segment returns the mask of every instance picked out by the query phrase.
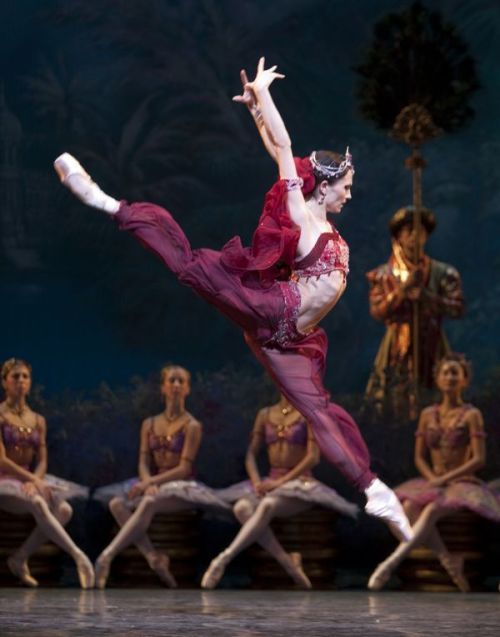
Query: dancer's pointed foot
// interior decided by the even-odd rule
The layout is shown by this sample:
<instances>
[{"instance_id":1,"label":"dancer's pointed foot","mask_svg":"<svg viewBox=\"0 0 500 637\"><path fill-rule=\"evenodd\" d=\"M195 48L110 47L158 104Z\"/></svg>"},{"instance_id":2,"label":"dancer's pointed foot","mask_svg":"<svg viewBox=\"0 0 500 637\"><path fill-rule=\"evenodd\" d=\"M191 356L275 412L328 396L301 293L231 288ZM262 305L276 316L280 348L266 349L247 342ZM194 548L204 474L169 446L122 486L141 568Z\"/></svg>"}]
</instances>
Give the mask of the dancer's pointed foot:
<instances>
[{"instance_id":1,"label":"dancer's pointed foot","mask_svg":"<svg viewBox=\"0 0 500 637\"><path fill-rule=\"evenodd\" d=\"M95 584L96 588L100 589L104 589L109 575L111 563L111 557L103 551L97 559L95 563Z\"/></svg>"},{"instance_id":2,"label":"dancer's pointed foot","mask_svg":"<svg viewBox=\"0 0 500 637\"><path fill-rule=\"evenodd\" d=\"M201 587L204 589L212 589L216 587L223 575L226 567L229 561L229 557L225 551L223 551L215 558L211 562L208 568L204 574L201 583Z\"/></svg>"},{"instance_id":3,"label":"dancer's pointed foot","mask_svg":"<svg viewBox=\"0 0 500 637\"><path fill-rule=\"evenodd\" d=\"M7 558L7 565L12 574L19 578L24 585L33 588L39 585L38 581L31 575L26 558L18 554L15 553Z\"/></svg>"},{"instance_id":4,"label":"dancer's pointed foot","mask_svg":"<svg viewBox=\"0 0 500 637\"><path fill-rule=\"evenodd\" d=\"M289 555L291 564L291 568L288 572L297 585L304 589L311 589L312 585L308 577L303 569L302 562L302 558L301 553L297 552L291 552Z\"/></svg>"},{"instance_id":5,"label":"dancer's pointed foot","mask_svg":"<svg viewBox=\"0 0 500 637\"><path fill-rule=\"evenodd\" d=\"M365 491L367 498L367 502L365 508L367 514L383 519L388 523L398 538L404 541L409 541L413 536L413 531L403 508L394 491L376 477Z\"/></svg>"},{"instance_id":6,"label":"dancer's pointed foot","mask_svg":"<svg viewBox=\"0 0 500 637\"><path fill-rule=\"evenodd\" d=\"M383 588L390 578L393 570L393 565L390 559L386 559L386 560L380 563L374 571L370 577L368 583L368 589L372 591L378 591Z\"/></svg>"},{"instance_id":7,"label":"dancer's pointed foot","mask_svg":"<svg viewBox=\"0 0 500 637\"><path fill-rule=\"evenodd\" d=\"M461 592L470 592L470 585L464 573L464 559L462 555L456 554L449 554L442 553L437 555L441 564L448 574L453 582Z\"/></svg>"},{"instance_id":8,"label":"dancer's pointed foot","mask_svg":"<svg viewBox=\"0 0 500 637\"><path fill-rule=\"evenodd\" d=\"M62 183L67 187L84 203L88 205L105 211L111 214L117 213L120 203L103 192L98 185L94 182L75 157L67 153L62 153L54 162L54 167Z\"/></svg>"},{"instance_id":9,"label":"dancer's pointed foot","mask_svg":"<svg viewBox=\"0 0 500 637\"><path fill-rule=\"evenodd\" d=\"M79 553L75 559L76 569L78 573L78 578L80 581L80 587L84 589L94 588L95 580L94 568L92 565L92 563L86 555L82 552L83 553Z\"/></svg>"},{"instance_id":10,"label":"dancer's pointed foot","mask_svg":"<svg viewBox=\"0 0 500 637\"><path fill-rule=\"evenodd\" d=\"M170 570L170 558L164 553L155 552L148 560L148 562L151 568L166 585L170 588L177 588L177 583Z\"/></svg>"},{"instance_id":11,"label":"dancer's pointed foot","mask_svg":"<svg viewBox=\"0 0 500 637\"><path fill-rule=\"evenodd\" d=\"M75 560L76 565L81 588L84 589L89 589L94 588L95 582L95 576L94 569L91 562L86 555L82 552Z\"/></svg>"}]
</instances>

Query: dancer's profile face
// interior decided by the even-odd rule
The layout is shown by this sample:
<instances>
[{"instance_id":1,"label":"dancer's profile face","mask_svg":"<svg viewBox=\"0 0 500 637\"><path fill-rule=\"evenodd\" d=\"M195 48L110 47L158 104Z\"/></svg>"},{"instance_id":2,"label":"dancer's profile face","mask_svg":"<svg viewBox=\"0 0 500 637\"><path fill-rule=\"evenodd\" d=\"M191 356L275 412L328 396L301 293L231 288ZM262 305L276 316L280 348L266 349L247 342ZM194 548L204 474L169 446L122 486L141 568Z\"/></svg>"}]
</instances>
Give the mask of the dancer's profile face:
<instances>
[{"instance_id":1,"label":"dancer's profile face","mask_svg":"<svg viewBox=\"0 0 500 637\"><path fill-rule=\"evenodd\" d=\"M327 185L325 195L325 203L327 213L339 214L344 206L352 197L353 174L353 170L348 170L348 172L342 177L336 180L331 184Z\"/></svg>"},{"instance_id":2,"label":"dancer's profile face","mask_svg":"<svg viewBox=\"0 0 500 637\"><path fill-rule=\"evenodd\" d=\"M3 381L3 386L7 396L12 398L16 397L27 396L31 388L31 374L29 369L23 365L16 365L10 369L7 375Z\"/></svg>"},{"instance_id":3,"label":"dancer's profile face","mask_svg":"<svg viewBox=\"0 0 500 637\"><path fill-rule=\"evenodd\" d=\"M189 378L184 369L178 368L173 368L166 374L162 384L162 393L168 400L172 400L176 398L185 398L190 392L190 385Z\"/></svg>"}]
</instances>

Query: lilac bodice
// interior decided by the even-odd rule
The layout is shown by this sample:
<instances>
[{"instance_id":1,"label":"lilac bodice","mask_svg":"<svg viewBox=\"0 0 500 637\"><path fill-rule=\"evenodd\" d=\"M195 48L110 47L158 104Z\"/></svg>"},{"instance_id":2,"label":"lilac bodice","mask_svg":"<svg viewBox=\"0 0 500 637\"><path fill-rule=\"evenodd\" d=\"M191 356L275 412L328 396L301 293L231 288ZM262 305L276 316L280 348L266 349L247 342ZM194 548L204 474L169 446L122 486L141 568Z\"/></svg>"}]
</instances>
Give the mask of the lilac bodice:
<instances>
[{"instance_id":1,"label":"lilac bodice","mask_svg":"<svg viewBox=\"0 0 500 637\"><path fill-rule=\"evenodd\" d=\"M265 424L265 439L267 446L280 441L285 441L289 444L305 447L307 444L308 434L306 422L301 416L300 418L289 426L278 426L267 420Z\"/></svg>"},{"instance_id":2,"label":"lilac bodice","mask_svg":"<svg viewBox=\"0 0 500 637\"><path fill-rule=\"evenodd\" d=\"M32 448L34 450L38 450L40 446L40 432L38 427L21 426L21 427L12 424L5 420L0 424L3 442L6 450L16 447Z\"/></svg>"},{"instance_id":3,"label":"lilac bodice","mask_svg":"<svg viewBox=\"0 0 500 637\"><path fill-rule=\"evenodd\" d=\"M349 271L349 249L347 244L340 235L336 229L332 226L332 233L322 233L310 253L300 260L295 262L293 276L297 279L317 277L330 274L334 271L340 271L347 275Z\"/></svg>"},{"instance_id":4,"label":"lilac bodice","mask_svg":"<svg viewBox=\"0 0 500 637\"><path fill-rule=\"evenodd\" d=\"M433 418L430 424L426 428L424 436L427 446L432 449L436 449L445 446L458 449L467 447L470 443L471 434L468 426L463 417L471 407L470 405L464 405L459 411L454 421L450 425L445 428L442 425L438 404L433 407ZM481 437L485 435L482 431L472 434L477 437Z\"/></svg>"},{"instance_id":5,"label":"lilac bodice","mask_svg":"<svg viewBox=\"0 0 500 637\"><path fill-rule=\"evenodd\" d=\"M158 435L154 433L153 427L153 423L152 423L148 433L148 438L149 448L151 452L166 451L176 454L180 454L184 445L185 437L184 429L177 432L171 436Z\"/></svg>"}]
</instances>

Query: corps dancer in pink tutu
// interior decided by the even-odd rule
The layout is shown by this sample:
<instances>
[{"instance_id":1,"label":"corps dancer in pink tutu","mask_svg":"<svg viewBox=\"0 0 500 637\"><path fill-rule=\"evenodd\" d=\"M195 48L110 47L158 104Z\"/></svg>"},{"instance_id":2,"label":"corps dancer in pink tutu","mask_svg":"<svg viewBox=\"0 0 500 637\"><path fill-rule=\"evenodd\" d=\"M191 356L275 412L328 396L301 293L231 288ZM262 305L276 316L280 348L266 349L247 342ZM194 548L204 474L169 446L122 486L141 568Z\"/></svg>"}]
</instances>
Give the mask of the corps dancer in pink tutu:
<instances>
[{"instance_id":1,"label":"corps dancer in pink tutu","mask_svg":"<svg viewBox=\"0 0 500 637\"><path fill-rule=\"evenodd\" d=\"M267 148L278 164L280 178L266 195L264 208L250 248L243 248L239 237L234 237L219 251L207 249L192 249L184 233L169 212L153 204L120 202L102 192L74 158L66 153L55 160L55 167L63 183L86 204L105 211L116 220L120 228L129 232L159 256L180 282L190 287L243 329L247 343L289 401L309 422L322 453L347 479L368 497L366 511L389 522L403 538L411 538L411 528L396 495L371 472L369 454L355 422L341 407L331 402L323 384L328 337L317 324L335 305L345 289L348 266L348 246L327 218L327 213L338 214L350 199L354 170L351 156L348 151L344 156L326 151L315 151L307 158L294 160L289 136L269 91L270 83L281 76L272 68L266 70L261 58L254 82L247 82L243 73L244 93L235 99L248 104Z\"/></svg>"},{"instance_id":2,"label":"corps dancer in pink tutu","mask_svg":"<svg viewBox=\"0 0 500 637\"><path fill-rule=\"evenodd\" d=\"M453 581L461 591L469 591L469 585L463 571L463 556L449 552L436 527L436 523L441 519L460 509L467 509L490 520L500 522L500 499L488 486L475 477L475 473L485 465L485 436L482 417L479 410L463 401L462 394L469 380L469 365L462 355L449 353L439 362L436 372L436 384L442 395L441 402L422 410L416 434L415 464L423 477L410 480L399 486L396 491L413 523L414 536L409 542L402 542L390 556L376 568L369 581L370 590L380 590L398 566L417 545L424 544L433 550Z\"/></svg>"},{"instance_id":3,"label":"corps dancer in pink tutu","mask_svg":"<svg viewBox=\"0 0 500 637\"><path fill-rule=\"evenodd\" d=\"M49 539L73 558L77 568L81 587L85 589L94 587L94 571L88 558L74 542L64 528L72 517L72 508L66 500L75 497L88 498L88 488L47 474L46 423L44 418L30 409L26 401L31 387L31 367L26 361L12 358L3 363L1 372L5 401L0 403L0 509L15 514L31 514L36 522L36 527L24 542L7 560L8 567L26 586L35 587L39 584L31 574L28 563L30 556Z\"/></svg>"},{"instance_id":4,"label":"corps dancer in pink tutu","mask_svg":"<svg viewBox=\"0 0 500 637\"><path fill-rule=\"evenodd\" d=\"M235 503L232 511L243 526L230 545L212 561L202 580L202 587L211 589L217 585L230 561L253 542L257 542L276 559L297 584L303 588L311 588L311 584L301 565L301 553L286 553L269 527L271 520L275 517L289 517L318 505L355 517L359 507L344 499L333 489L315 479L312 474L312 469L319 461L319 451L313 435L305 420L283 395L278 403L262 409L258 413L251 436L245 464L250 479L218 491L217 495L227 502ZM264 442L266 447L270 469L269 475L262 479L257 464L257 455Z\"/></svg>"}]
</instances>

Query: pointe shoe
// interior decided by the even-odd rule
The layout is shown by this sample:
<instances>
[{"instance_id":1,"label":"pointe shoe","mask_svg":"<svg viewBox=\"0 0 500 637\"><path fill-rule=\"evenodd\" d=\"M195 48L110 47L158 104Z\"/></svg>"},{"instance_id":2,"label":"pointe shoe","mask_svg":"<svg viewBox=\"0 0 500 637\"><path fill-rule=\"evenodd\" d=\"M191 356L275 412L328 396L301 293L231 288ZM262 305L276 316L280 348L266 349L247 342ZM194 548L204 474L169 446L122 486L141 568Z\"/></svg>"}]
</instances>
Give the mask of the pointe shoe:
<instances>
[{"instance_id":1,"label":"pointe shoe","mask_svg":"<svg viewBox=\"0 0 500 637\"><path fill-rule=\"evenodd\" d=\"M33 588L38 587L39 583L31 574L28 565L27 560L13 554L6 559L7 565L12 574L19 578L24 585Z\"/></svg>"},{"instance_id":2,"label":"pointe shoe","mask_svg":"<svg viewBox=\"0 0 500 637\"><path fill-rule=\"evenodd\" d=\"M295 582L297 584L304 589L312 589L312 585L308 577L303 569L302 562L302 558L301 553L297 552L291 552L289 555L292 565L292 569L288 572Z\"/></svg>"},{"instance_id":3,"label":"pointe shoe","mask_svg":"<svg viewBox=\"0 0 500 637\"><path fill-rule=\"evenodd\" d=\"M100 589L104 589L106 587L106 583L109 576L111 562L111 558L106 555L105 553L101 553L95 563L95 584L96 588Z\"/></svg>"},{"instance_id":4,"label":"pointe shoe","mask_svg":"<svg viewBox=\"0 0 500 637\"><path fill-rule=\"evenodd\" d=\"M111 197L105 194L84 169L75 157L67 153L62 153L54 162L54 167L59 177L62 184L64 185L85 204L112 214L116 213L119 209L120 203Z\"/></svg>"},{"instance_id":5,"label":"pointe shoe","mask_svg":"<svg viewBox=\"0 0 500 637\"><path fill-rule=\"evenodd\" d=\"M211 562L208 568L204 574L201 583L201 587L204 589L212 589L216 587L223 575L229 559L225 551L223 551L215 558Z\"/></svg>"},{"instance_id":6,"label":"pointe shoe","mask_svg":"<svg viewBox=\"0 0 500 637\"><path fill-rule=\"evenodd\" d=\"M370 515L381 518L389 524L400 540L409 541L413 536L413 531L401 504L396 495L390 488L376 477L365 491L367 498L367 503L365 507L365 512Z\"/></svg>"},{"instance_id":7,"label":"pointe shoe","mask_svg":"<svg viewBox=\"0 0 500 637\"><path fill-rule=\"evenodd\" d=\"M470 586L468 581L463 572L464 564L464 559L462 555L454 554L438 554L438 558L441 564L448 574L453 582L461 592L470 592Z\"/></svg>"},{"instance_id":8,"label":"pointe shoe","mask_svg":"<svg viewBox=\"0 0 500 637\"><path fill-rule=\"evenodd\" d=\"M167 554L160 553L155 553L148 561L151 568L166 585L170 588L177 588L177 583L169 568L170 566L170 560Z\"/></svg>"},{"instance_id":9,"label":"pointe shoe","mask_svg":"<svg viewBox=\"0 0 500 637\"><path fill-rule=\"evenodd\" d=\"M392 571L390 561L386 560L379 564L370 577L367 586L369 590L374 591L378 591L382 589L391 577Z\"/></svg>"},{"instance_id":10,"label":"pointe shoe","mask_svg":"<svg viewBox=\"0 0 500 637\"><path fill-rule=\"evenodd\" d=\"M75 560L79 579L81 588L87 590L85 589L89 589L94 588L95 582L95 576L94 569L91 562L86 555L82 553L79 557Z\"/></svg>"}]
</instances>

